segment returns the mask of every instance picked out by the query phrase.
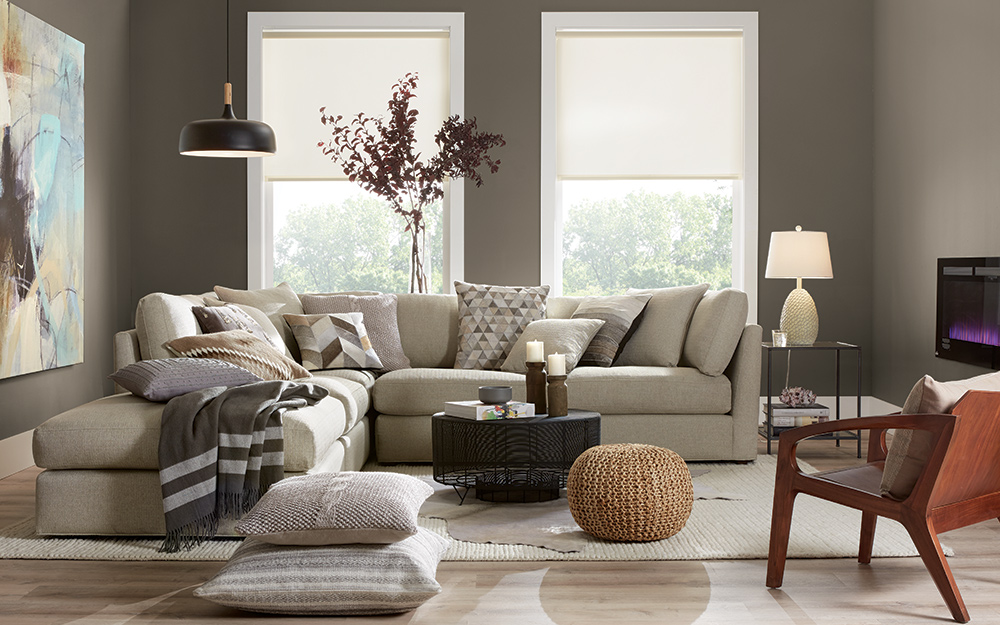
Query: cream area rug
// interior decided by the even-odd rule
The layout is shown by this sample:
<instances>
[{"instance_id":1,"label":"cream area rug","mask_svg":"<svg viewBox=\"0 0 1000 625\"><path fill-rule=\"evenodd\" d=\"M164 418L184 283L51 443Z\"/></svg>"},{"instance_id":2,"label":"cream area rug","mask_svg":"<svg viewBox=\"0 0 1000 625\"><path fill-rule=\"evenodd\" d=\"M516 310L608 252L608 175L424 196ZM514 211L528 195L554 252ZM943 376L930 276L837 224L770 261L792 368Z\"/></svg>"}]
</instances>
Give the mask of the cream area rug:
<instances>
[{"instance_id":1,"label":"cream area rug","mask_svg":"<svg viewBox=\"0 0 1000 625\"><path fill-rule=\"evenodd\" d=\"M691 463L696 499L690 519L683 530L671 538L648 543L618 543L597 539L583 532L573 521L565 499L535 504L486 504L469 495L461 507L455 490L432 482L430 465L368 465L364 469L400 472L427 479L436 489L421 510L420 524L452 541L444 561L529 561L562 560L595 561L752 559L767 558L775 468L774 456L759 456L753 464ZM212 540L188 552L173 554L158 553L161 540L106 538L43 538L34 534L34 518L0 530L0 559L158 560L227 561L240 540L226 539ZM857 557L861 512L802 495L796 499L788 556L794 558ZM882 518L878 522L873 555L877 557L915 556L917 550L900 524Z\"/></svg>"}]
</instances>

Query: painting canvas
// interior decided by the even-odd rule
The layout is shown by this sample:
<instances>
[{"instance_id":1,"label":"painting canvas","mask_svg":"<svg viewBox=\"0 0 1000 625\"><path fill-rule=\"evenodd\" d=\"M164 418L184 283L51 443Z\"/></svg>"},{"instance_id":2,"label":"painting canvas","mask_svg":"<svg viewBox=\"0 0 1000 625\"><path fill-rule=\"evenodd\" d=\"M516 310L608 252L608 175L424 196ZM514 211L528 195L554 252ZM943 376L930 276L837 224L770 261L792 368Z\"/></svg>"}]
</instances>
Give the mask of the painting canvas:
<instances>
[{"instance_id":1,"label":"painting canvas","mask_svg":"<svg viewBox=\"0 0 1000 625\"><path fill-rule=\"evenodd\" d=\"M82 362L84 350L84 44L11 4L5 2L0 10L3 79L0 83L0 123L3 133L0 155L0 379Z\"/></svg>"}]
</instances>

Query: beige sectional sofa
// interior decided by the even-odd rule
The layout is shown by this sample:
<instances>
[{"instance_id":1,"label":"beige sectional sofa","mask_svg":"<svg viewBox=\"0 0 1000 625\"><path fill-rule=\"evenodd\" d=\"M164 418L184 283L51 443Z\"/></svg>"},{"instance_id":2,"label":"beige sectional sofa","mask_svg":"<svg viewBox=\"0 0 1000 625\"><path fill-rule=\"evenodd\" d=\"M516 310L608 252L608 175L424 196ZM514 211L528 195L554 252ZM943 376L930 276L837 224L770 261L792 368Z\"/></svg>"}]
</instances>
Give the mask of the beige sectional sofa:
<instances>
[{"instance_id":1,"label":"beige sectional sofa","mask_svg":"<svg viewBox=\"0 0 1000 625\"><path fill-rule=\"evenodd\" d=\"M367 371L344 369L316 371L310 380L329 390L331 395L311 407L288 412L285 417L285 473L359 470L373 452L381 463L431 462L430 418L448 400L475 398L479 385L512 385L515 399L524 399L524 376L513 372L454 369L458 340L458 303L455 295L398 294L397 315L401 345L412 366L376 376ZM756 456L757 416L760 379L760 327L742 319L719 315L708 294L691 317L675 320L683 338L685 355L708 350L729 360L720 367L721 375L707 375L683 359L677 367L649 366L577 367L567 379L570 407L601 412L603 443L640 442L671 448L687 460L752 461ZM158 476L159 421L164 405L123 393L93 401L51 418L35 430L33 444L35 463L45 470L38 476L36 490L37 532L44 535L118 534L162 535L163 517ZM162 337L201 333L189 310L209 296L152 295L139 302L136 328L115 335L115 367L145 359L163 357ZM548 318L569 318L583 298L555 297L548 299ZM738 337L735 347L719 344L718 336Z\"/></svg>"}]
</instances>

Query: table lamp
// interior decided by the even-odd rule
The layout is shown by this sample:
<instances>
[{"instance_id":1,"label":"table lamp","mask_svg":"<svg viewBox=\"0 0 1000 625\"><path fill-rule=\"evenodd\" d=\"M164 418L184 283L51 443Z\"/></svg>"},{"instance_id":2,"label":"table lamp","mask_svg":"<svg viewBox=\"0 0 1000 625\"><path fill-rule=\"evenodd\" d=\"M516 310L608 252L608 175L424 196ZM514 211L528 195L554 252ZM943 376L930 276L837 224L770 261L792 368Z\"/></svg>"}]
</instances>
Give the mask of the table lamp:
<instances>
[{"instance_id":1,"label":"table lamp","mask_svg":"<svg viewBox=\"0 0 1000 625\"><path fill-rule=\"evenodd\" d=\"M819 321L815 303L807 291L802 288L802 278L832 279L833 275L827 232L803 231L800 225L793 231L772 232L766 267L765 278L793 278L797 280L796 287L785 300L780 317L780 329L786 333L788 345L810 345L814 343L818 334Z\"/></svg>"}]
</instances>

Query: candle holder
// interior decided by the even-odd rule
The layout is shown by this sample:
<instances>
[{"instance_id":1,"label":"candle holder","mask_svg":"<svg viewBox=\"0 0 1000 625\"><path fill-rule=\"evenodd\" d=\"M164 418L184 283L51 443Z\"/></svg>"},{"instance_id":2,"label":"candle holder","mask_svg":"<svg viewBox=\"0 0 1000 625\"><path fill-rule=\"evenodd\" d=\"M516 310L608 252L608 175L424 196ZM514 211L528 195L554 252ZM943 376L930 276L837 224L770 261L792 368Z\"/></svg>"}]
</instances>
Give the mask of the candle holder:
<instances>
[{"instance_id":1,"label":"candle holder","mask_svg":"<svg viewBox=\"0 0 1000 625\"><path fill-rule=\"evenodd\" d=\"M566 375L557 376L548 375L548 416L566 416L568 413L568 396L566 384Z\"/></svg>"},{"instance_id":2,"label":"candle holder","mask_svg":"<svg viewBox=\"0 0 1000 625\"><path fill-rule=\"evenodd\" d=\"M546 405L546 376L543 362L526 362L526 366L528 370L526 376L526 402L535 404L535 414L546 414L547 410Z\"/></svg>"}]
</instances>

